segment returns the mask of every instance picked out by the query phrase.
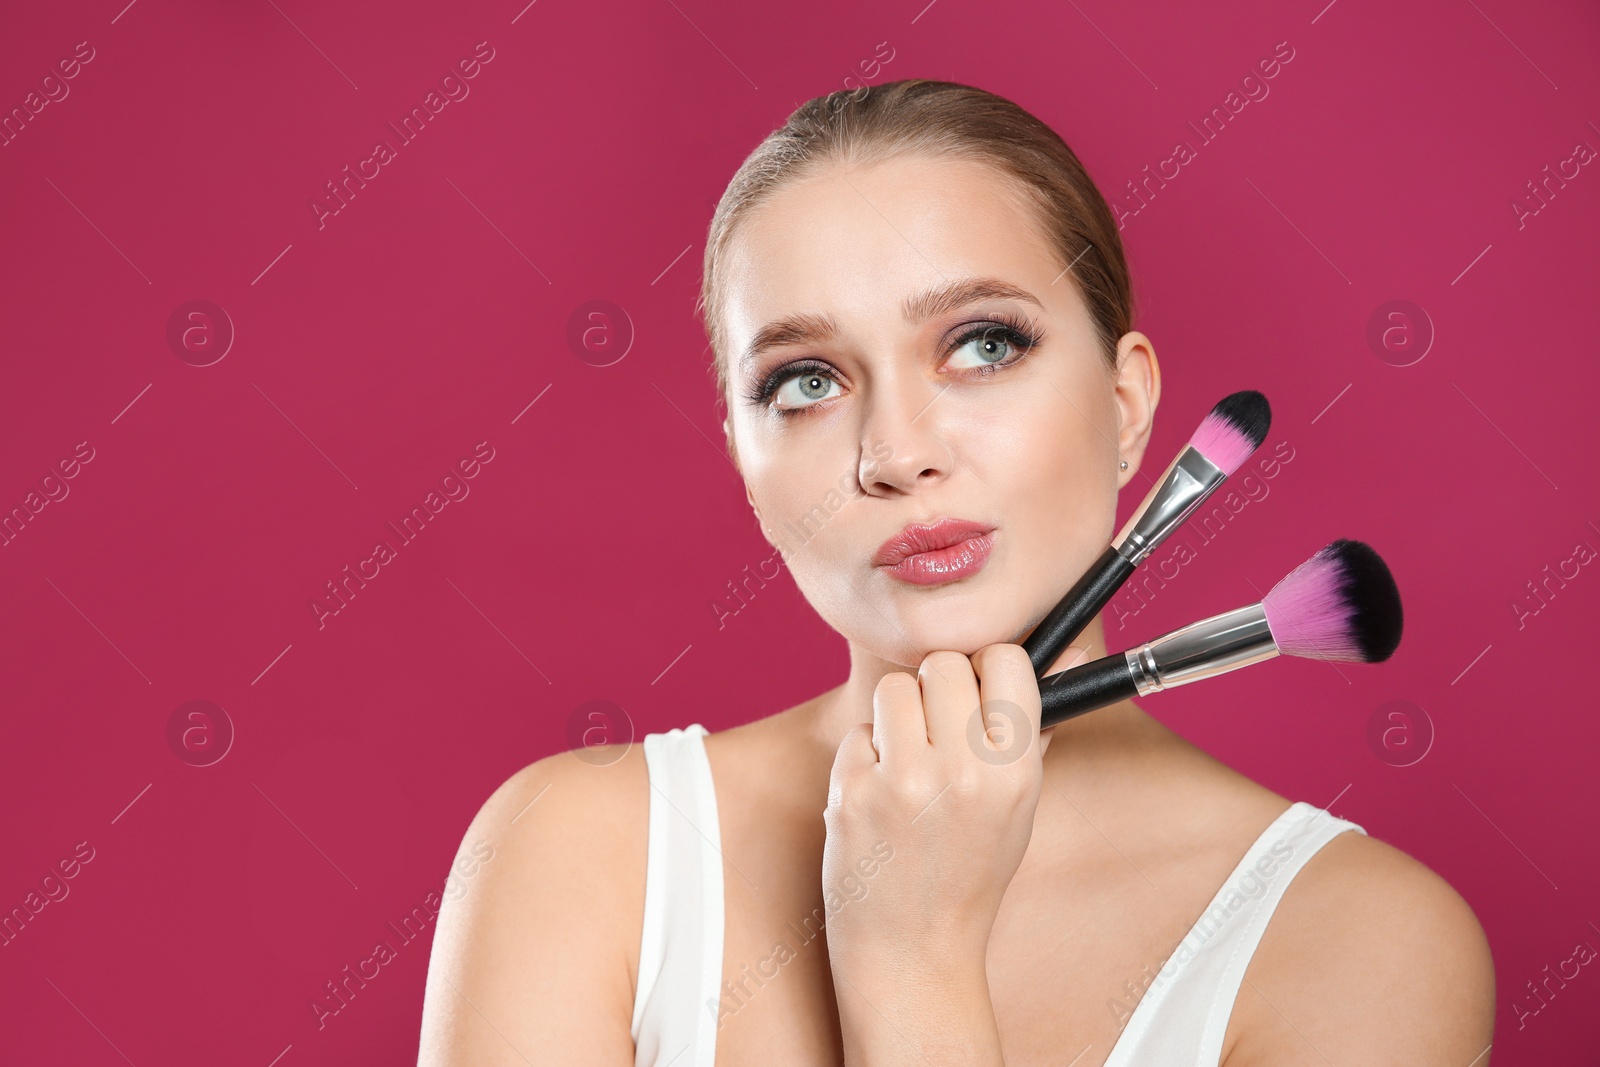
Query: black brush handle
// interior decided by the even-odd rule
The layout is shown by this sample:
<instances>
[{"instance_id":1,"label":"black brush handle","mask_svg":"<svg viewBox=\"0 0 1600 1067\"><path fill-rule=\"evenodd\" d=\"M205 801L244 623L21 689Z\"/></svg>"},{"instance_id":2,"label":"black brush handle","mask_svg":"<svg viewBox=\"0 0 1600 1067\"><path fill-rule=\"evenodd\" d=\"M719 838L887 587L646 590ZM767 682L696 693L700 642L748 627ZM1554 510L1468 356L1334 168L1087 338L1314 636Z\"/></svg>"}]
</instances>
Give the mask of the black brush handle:
<instances>
[{"instance_id":1,"label":"black brush handle","mask_svg":"<svg viewBox=\"0 0 1600 1067\"><path fill-rule=\"evenodd\" d=\"M1041 730L1079 714L1139 695L1125 654L1119 653L1050 675L1040 680L1042 704Z\"/></svg>"},{"instance_id":2,"label":"black brush handle","mask_svg":"<svg viewBox=\"0 0 1600 1067\"><path fill-rule=\"evenodd\" d=\"M1101 611L1136 568L1113 547L1109 546L1022 644L1033 665L1036 678L1043 678L1045 672L1097 614Z\"/></svg>"}]
</instances>

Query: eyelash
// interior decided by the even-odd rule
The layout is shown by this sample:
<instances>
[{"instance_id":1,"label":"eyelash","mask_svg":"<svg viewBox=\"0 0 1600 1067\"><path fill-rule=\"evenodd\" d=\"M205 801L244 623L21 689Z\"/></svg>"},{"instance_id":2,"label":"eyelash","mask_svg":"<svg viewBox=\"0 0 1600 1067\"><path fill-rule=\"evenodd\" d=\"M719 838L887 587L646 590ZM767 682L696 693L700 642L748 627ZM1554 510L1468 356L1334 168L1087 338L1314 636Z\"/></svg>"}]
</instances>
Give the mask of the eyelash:
<instances>
[{"instance_id":1,"label":"eyelash","mask_svg":"<svg viewBox=\"0 0 1600 1067\"><path fill-rule=\"evenodd\" d=\"M1043 342L1044 335L1041 329L1027 320L1005 313L996 313L984 322L975 324L953 341L945 353L945 358L971 341L995 335L1019 353L1000 362L967 369L971 373L986 377L1018 364ZM773 372L753 391L745 395L752 404L769 404L776 391L793 378L813 373L833 379L833 371L826 363L812 359L786 365ZM819 405L809 404L802 407L773 410L781 417L791 417Z\"/></svg>"}]
</instances>

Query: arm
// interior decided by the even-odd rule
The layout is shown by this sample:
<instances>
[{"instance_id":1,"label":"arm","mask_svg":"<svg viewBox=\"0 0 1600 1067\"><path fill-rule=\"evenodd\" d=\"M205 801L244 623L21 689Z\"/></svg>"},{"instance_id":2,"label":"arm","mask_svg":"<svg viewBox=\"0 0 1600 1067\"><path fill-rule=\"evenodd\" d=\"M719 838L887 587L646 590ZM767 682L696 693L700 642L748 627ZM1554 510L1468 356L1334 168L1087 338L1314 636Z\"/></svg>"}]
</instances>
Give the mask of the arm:
<instances>
[{"instance_id":1,"label":"arm","mask_svg":"<svg viewBox=\"0 0 1600 1067\"><path fill-rule=\"evenodd\" d=\"M1293 923L1269 926L1238 998L1259 1024L1242 1033L1223 1067L1280 1067L1356 1063L1380 1067L1488 1067L1494 1022L1495 975L1487 939L1473 911L1448 883L1424 865L1386 843L1350 833L1324 847L1291 884L1279 908L1292 910Z\"/></svg>"},{"instance_id":2,"label":"arm","mask_svg":"<svg viewBox=\"0 0 1600 1067\"><path fill-rule=\"evenodd\" d=\"M853 977L835 971L834 977L847 1065L991 1065L995 1067L1005 1064L983 961L924 954L917 958L904 957L898 967L887 967L870 976L857 972Z\"/></svg>"},{"instance_id":3,"label":"arm","mask_svg":"<svg viewBox=\"0 0 1600 1067\"><path fill-rule=\"evenodd\" d=\"M631 1066L635 1055L631 1035L632 987L626 952L627 930L637 937L643 890L628 892L629 876L642 883L645 797L636 758L608 767L591 766L564 752L528 766L504 783L484 804L466 831L445 893L433 940L422 1016L419 1067L519 1067L569 1064Z\"/></svg>"},{"instance_id":4,"label":"arm","mask_svg":"<svg viewBox=\"0 0 1600 1067\"><path fill-rule=\"evenodd\" d=\"M925 656L917 676L896 672L882 677L873 696L873 723L854 726L839 746L830 783L822 870L829 958L848 1065L1001 1065L1004 1061L985 968L988 939L1002 898L1027 849L1042 781L1042 752L1049 739L1039 735L1040 696L1027 653L1015 644L995 644L968 657L949 650Z\"/></svg>"}]
</instances>

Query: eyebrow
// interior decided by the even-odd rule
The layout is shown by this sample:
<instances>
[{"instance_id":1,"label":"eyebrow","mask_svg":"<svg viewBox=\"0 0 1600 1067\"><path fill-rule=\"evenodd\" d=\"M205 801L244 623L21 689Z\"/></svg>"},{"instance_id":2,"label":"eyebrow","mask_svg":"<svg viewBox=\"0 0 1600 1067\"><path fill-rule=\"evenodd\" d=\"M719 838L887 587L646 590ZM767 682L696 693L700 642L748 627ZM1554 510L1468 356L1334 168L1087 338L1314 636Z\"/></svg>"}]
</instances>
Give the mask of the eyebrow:
<instances>
[{"instance_id":1,"label":"eyebrow","mask_svg":"<svg viewBox=\"0 0 1600 1067\"><path fill-rule=\"evenodd\" d=\"M984 299L1008 299L1033 305L1043 311L1045 307L1040 300L1023 288L996 278L979 277L965 279L932 287L906 298L901 305L902 315L909 324L916 325L933 317ZM837 324L830 316L814 313L798 313L767 324L757 331L740 360L741 366L748 365L769 349L782 346L810 343L820 344L835 339L840 332Z\"/></svg>"}]
</instances>

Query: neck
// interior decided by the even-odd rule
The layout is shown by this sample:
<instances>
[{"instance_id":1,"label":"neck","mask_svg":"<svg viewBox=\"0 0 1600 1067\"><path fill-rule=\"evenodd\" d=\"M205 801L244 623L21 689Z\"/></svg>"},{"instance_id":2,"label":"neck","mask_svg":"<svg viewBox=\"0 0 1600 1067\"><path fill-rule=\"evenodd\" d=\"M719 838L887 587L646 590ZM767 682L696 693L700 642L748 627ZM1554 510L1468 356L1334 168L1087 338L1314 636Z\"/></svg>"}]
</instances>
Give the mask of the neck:
<instances>
[{"instance_id":1,"label":"neck","mask_svg":"<svg viewBox=\"0 0 1600 1067\"><path fill-rule=\"evenodd\" d=\"M879 681L887 674L899 671L915 675L919 665L901 665L879 658L853 642L850 646L851 668L849 678L838 687L813 699L807 706L807 730L829 761L846 734L855 724L873 722L873 694ZM1058 764L1070 752L1087 752L1093 743L1125 731L1131 721L1148 717L1130 701L1126 700L1065 720L1054 728L1045 757L1047 767ZM1107 654L1101 619L1098 615L1046 671L1047 675L1064 669L1070 664L1101 658ZM1032 628L1013 639L1020 645Z\"/></svg>"}]
</instances>

